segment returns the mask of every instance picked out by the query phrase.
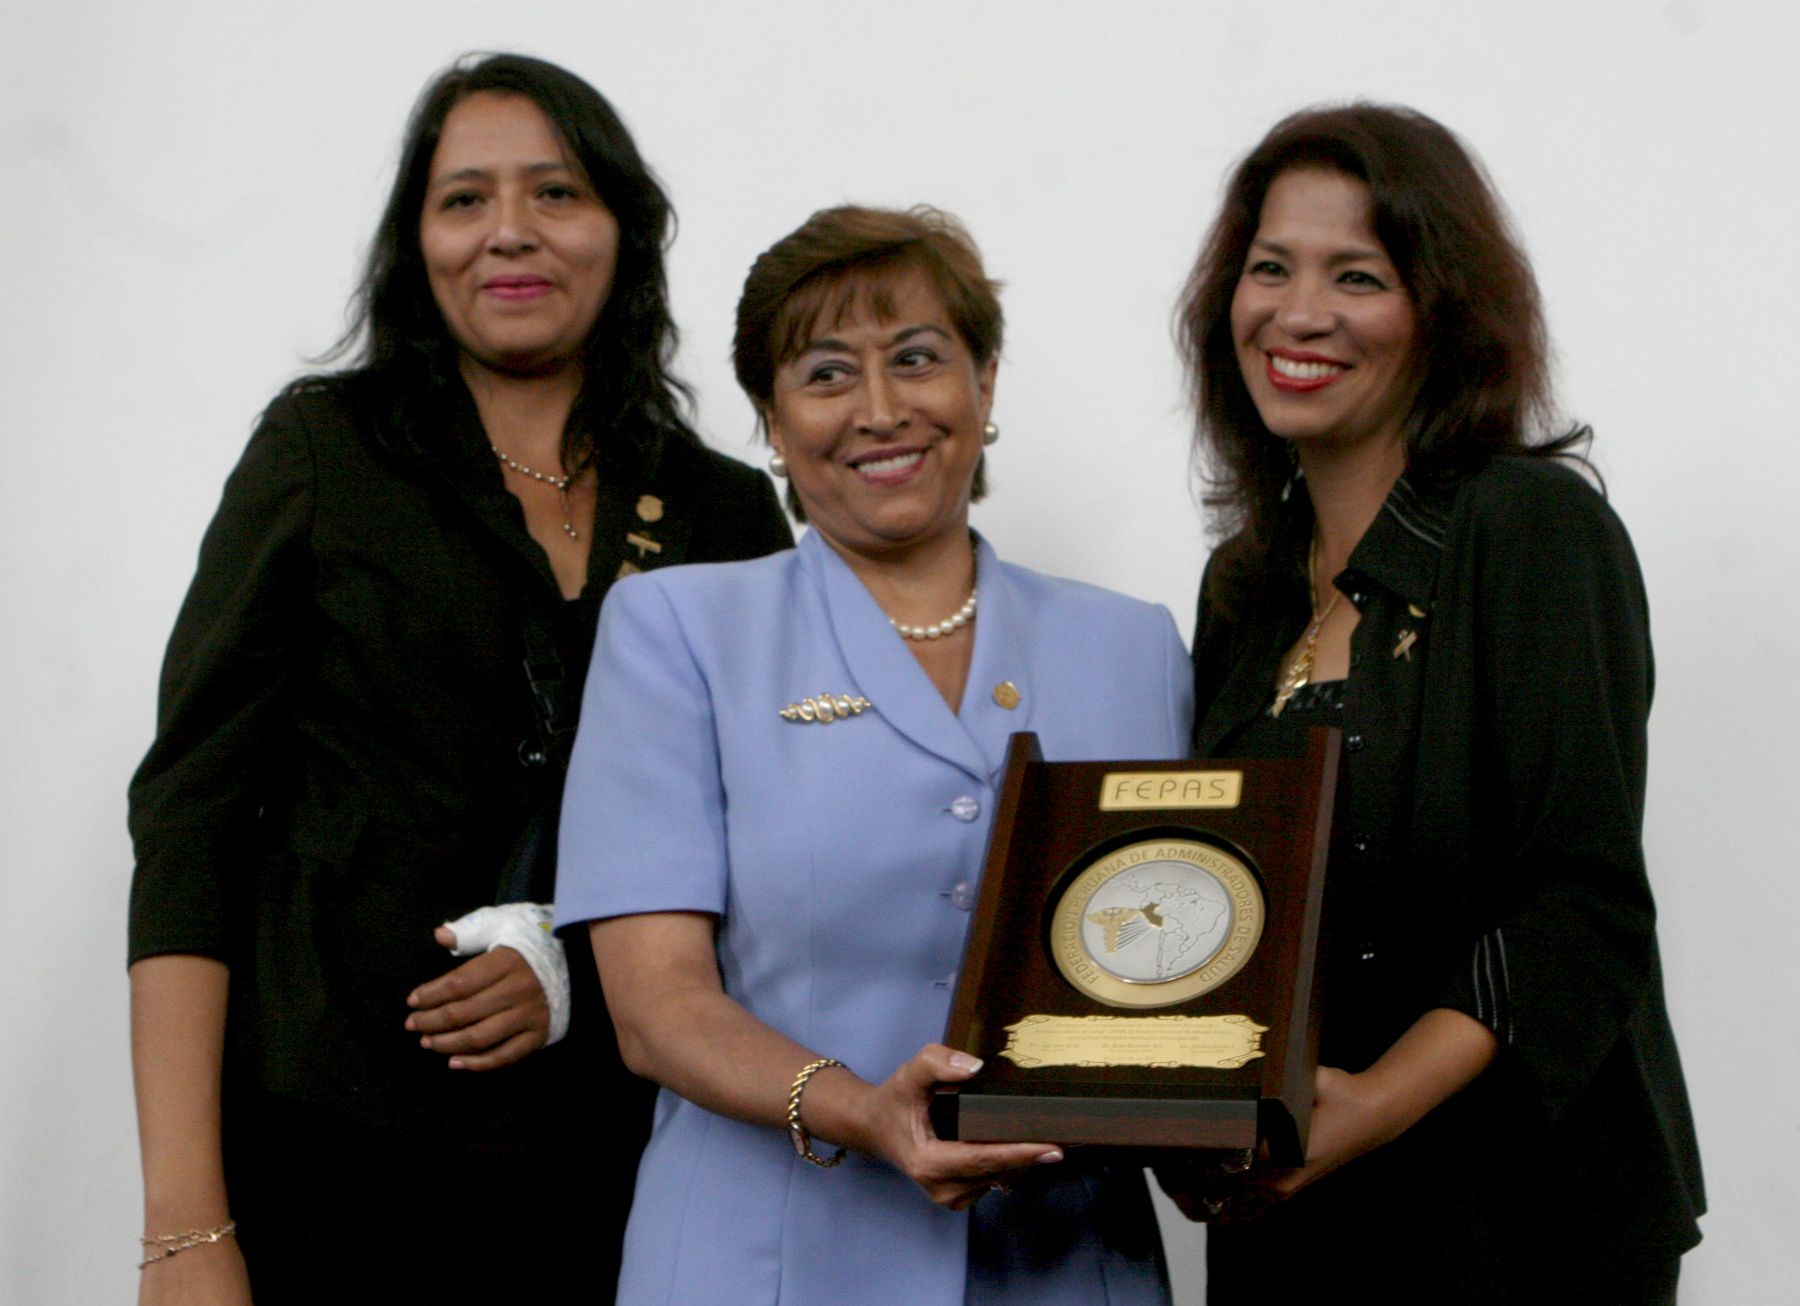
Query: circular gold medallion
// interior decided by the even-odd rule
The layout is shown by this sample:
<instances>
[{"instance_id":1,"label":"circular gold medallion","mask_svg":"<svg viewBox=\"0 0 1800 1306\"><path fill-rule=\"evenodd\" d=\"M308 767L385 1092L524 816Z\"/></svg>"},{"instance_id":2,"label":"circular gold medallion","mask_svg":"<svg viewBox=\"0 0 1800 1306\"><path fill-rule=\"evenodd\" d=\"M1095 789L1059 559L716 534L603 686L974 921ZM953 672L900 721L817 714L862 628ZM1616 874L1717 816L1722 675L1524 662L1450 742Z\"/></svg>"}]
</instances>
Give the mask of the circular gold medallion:
<instances>
[{"instance_id":1,"label":"circular gold medallion","mask_svg":"<svg viewBox=\"0 0 1800 1306\"><path fill-rule=\"evenodd\" d=\"M1123 1007L1162 1007L1182 1002L1218 987L1241 969L1258 946L1265 916L1263 897L1255 876L1239 858L1208 842L1174 837L1141 841L1116 850L1089 865L1067 885L1051 915L1051 951L1059 971L1078 991L1107 1005Z\"/></svg>"}]
</instances>

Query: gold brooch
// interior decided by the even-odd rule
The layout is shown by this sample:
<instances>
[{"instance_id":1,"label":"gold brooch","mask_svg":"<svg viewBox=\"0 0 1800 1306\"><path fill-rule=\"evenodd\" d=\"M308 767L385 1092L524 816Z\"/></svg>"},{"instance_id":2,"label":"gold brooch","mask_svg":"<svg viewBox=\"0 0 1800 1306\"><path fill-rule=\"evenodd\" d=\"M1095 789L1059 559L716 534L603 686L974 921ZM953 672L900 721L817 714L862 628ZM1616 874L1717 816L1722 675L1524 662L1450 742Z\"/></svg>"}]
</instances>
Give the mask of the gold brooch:
<instances>
[{"instance_id":1,"label":"gold brooch","mask_svg":"<svg viewBox=\"0 0 1800 1306\"><path fill-rule=\"evenodd\" d=\"M825 694L806 698L797 703L790 703L778 713L783 719L794 722L815 722L828 724L838 719L858 715L873 706L865 697Z\"/></svg>"},{"instance_id":2,"label":"gold brooch","mask_svg":"<svg viewBox=\"0 0 1800 1306\"><path fill-rule=\"evenodd\" d=\"M1393 655L1395 659L1403 659L1410 661L1411 651L1418 638L1418 633L1410 629L1401 629L1399 633Z\"/></svg>"}]
</instances>

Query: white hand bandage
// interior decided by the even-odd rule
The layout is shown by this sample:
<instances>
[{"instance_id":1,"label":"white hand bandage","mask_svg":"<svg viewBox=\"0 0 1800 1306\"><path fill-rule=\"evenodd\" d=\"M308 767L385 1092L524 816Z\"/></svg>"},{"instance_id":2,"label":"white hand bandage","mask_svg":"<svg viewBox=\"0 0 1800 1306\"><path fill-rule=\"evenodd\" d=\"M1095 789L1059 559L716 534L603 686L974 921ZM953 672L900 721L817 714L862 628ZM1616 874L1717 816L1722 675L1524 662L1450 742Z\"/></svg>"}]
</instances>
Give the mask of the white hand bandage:
<instances>
[{"instance_id":1,"label":"white hand bandage","mask_svg":"<svg viewBox=\"0 0 1800 1306\"><path fill-rule=\"evenodd\" d=\"M547 1045L561 1041L569 1026L570 992L564 943L551 932L552 907L544 904L517 902L479 908L445 925L457 938L451 953L462 958L504 946L514 949L525 959L546 995L550 1016Z\"/></svg>"}]
</instances>

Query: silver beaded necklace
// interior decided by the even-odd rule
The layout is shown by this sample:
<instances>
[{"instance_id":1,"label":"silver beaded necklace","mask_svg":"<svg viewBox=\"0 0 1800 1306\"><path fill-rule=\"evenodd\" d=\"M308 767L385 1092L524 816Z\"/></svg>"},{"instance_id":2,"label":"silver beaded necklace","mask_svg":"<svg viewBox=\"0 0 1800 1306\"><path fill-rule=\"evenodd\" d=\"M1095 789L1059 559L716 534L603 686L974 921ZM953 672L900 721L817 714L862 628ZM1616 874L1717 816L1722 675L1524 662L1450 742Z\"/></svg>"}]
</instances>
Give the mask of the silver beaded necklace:
<instances>
[{"instance_id":1,"label":"silver beaded necklace","mask_svg":"<svg viewBox=\"0 0 1800 1306\"><path fill-rule=\"evenodd\" d=\"M573 523L572 511L568 490L573 478L570 474L555 476L535 470L512 459L496 445L490 443L490 447L504 467L518 474L551 486L558 491L564 520L562 530L572 540L580 540L579 532Z\"/></svg>"}]
</instances>

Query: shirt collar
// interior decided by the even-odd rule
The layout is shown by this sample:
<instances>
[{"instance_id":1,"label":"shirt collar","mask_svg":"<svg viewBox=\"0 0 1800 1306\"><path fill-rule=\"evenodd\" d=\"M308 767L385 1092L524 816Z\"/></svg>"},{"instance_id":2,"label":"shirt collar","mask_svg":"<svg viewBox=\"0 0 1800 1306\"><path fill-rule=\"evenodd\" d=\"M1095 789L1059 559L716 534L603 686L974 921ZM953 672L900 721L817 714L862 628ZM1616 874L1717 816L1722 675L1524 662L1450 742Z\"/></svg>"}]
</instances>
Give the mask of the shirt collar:
<instances>
[{"instance_id":1,"label":"shirt collar","mask_svg":"<svg viewBox=\"0 0 1800 1306\"><path fill-rule=\"evenodd\" d=\"M1004 767L1010 733L1029 729L1035 697L1030 657L1034 617L986 540L974 533L979 604L969 676L960 713L952 713L906 644L851 567L813 528L803 534L797 548L801 562L821 591L838 647L861 695L866 696L889 723L920 746L958 766L977 779L993 779ZM992 702L989 688L1007 679L1025 692L1018 710L1005 710Z\"/></svg>"},{"instance_id":2,"label":"shirt collar","mask_svg":"<svg viewBox=\"0 0 1800 1306\"><path fill-rule=\"evenodd\" d=\"M1434 589L1438 564L1449 529L1455 487L1420 486L1403 474L1396 482L1372 523L1352 553L1345 573L1369 579L1422 609L1427 609Z\"/></svg>"}]
</instances>

